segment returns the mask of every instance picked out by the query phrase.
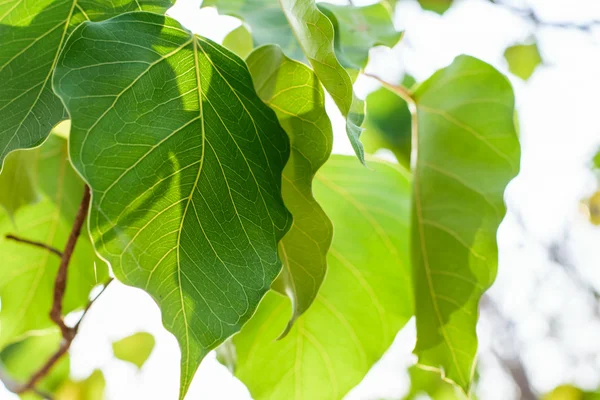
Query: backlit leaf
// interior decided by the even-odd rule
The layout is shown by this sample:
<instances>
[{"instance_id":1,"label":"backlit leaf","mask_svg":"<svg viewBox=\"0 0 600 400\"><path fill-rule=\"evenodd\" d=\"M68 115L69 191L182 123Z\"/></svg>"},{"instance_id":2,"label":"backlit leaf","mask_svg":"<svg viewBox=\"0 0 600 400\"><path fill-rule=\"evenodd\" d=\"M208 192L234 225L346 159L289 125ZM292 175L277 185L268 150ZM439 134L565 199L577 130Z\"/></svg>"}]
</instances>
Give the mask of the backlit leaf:
<instances>
[{"instance_id":1,"label":"backlit leaf","mask_svg":"<svg viewBox=\"0 0 600 400\"><path fill-rule=\"evenodd\" d=\"M12 234L26 239L38 241L62 250L68 237L83 194L84 184L69 163L66 140L53 134L40 149L20 150L17 153L30 153L29 158L36 166L36 185L40 192L40 199L37 203L22 207L16 211L12 219L5 213L0 214L0 252L2 259L0 266L0 295L2 302L2 308L0 312L0 349L31 331L47 328L53 325L49 317L53 296L54 282L60 260L56 255L44 249L7 239L5 235ZM84 228L75 249L69 270L69 276L64 302L64 311L68 312L86 306L91 288L107 279L107 266L96 257L93 247L89 240L87 229Z\"/></svg>"},{"instance_id":2,"label":"backlit leaf","mask_svg":"<svg viewBox=\"0 0 600 400\"><path fill-rule=\"evenodd\" d=\"M264 299L255 315L233 339L237 353L237 364L235 375L247 385L254 399L336 400L341 398L360 381L391 344L398 331L413 314L413 299L409 258L410 182L407 174L400 166L370 160L370 169L364 168L351 157L334 155L319 172L314 184L315 196L332 220L336 231L328 258L329 266L327 276L313 304L296 322L286 337L275 341L287 323L291 307L289 300L272 291Z\"/></svg>"},{"instance_id":3,"label":"backlit leaf","mask_svg":"<svg viewBox=\"0 0 600 400\"><path fill-rule=\"evenodd\" d=\"M520 149L514 125L514 95L509 81L491 66L471 57L459 56L450 66L439 71L417 88L413 95L418 111L418 157L413 175L414 199L412 254L415 276L417 335L416 353L420 364L441 370L446 379L454 382L468 393L473 376L477 349L476 327L479 301L483 293L495 280L498 253L496 239L497 229L505 214L503 194L508 183L519 171Z\"/></svg>"},{"instance_id":4,"label":"backlit leaf","mask_svg":"<svg viewBox=\"0 0 600 400\"><path fill-rule=\"evenodd\" d=\"M418 0L419 3L424 10L431 11L441 15L443 14L452 6L453 0Z\"/></svg>"},{"instance_id":5,"label":"backlit leaf","mask_svg":"<svg viewBox=\"0 0 600 400\"><path fill-rule=\"evenodd\" d=\"M58 328L49 330L43 334L39 332L20 341L7 346L0 354L1 369L9 376L12 382L19 385L25 384L35 372L37 372L44 364L59 348L62 338ZM53 394L59 386L67 380L69 375L70 363L68 356L63 356L49 372L36 386L37 389L48 394ZM24 395L33 398L40 398L33 393Z\"/></svg>"},{"instance_id":6,"label":"backlit leaf","mask_svg":"<svg viewBox=\"0 0 600 400\"><path fill-rule=\"evenodd\" d=\"M146 332L139 332L137 333L112 343L113 350L115 357L121 360L129 362L140 368L142 367L150 355L154 347L155 343L154 336Z\"/></svg>"},{"instance_id":7,"label":"backlit leaf","mask_svg":"<svg viewBox=\"0 0 600 400\"><path fill-rule=\"evenodd\" d=\"M356 97L353 92L352 81L348 73L337 59L334 49L334 29L330 20L317 7L314 0L280 0L280 4L297 39L304 54L313 68L317 76L340 110L342 114L346 119L346 131L355 152L360 161L364 164L364 150L360 138L362 131L361 125L364 119L364 102Z\"/></svg>"},{"instance_id":8,"label":"backlit leaf","mask_svg":"<svg viewBox=\"0 0 600 400\"><path fill-rule=\"evenodd\" d=\"M249 319L281 268L276 246L291 224L291 217L284 206L281 194L282 170L289 156L289 142L274 113L258 98L245 63L231 52L209 40L191 34L170 18L148 13L128 13L104 22L83 24L72 34L58 63L54 79L54 88L71 114L70 153L74 165L91 186L93 194L90 225L97 249L111 264L118 280L145 290L159 303L165 326L177 337L182 351L181 394L182 398L201 359L240 328Z\"/></svg>"},{"instance_id":9,"label":"backlit leaf","mask_svg":"<svg viewBox=\"0 0 600 400\"><path fill-rule=\"evenodd\" d=\"M242 24L237 28L232 31L224 38L223 42L223 46L230 50L239 56L240 58L245 59L252 50L253 48L253 40L251 34L247 29L246 25Z\"/></svg>"},{"instance_id":10,"label":"backlit leaf","mask_svg":"<svg viewBox=\"0 0 600 400\"><path fill-rule=\"evenodd\" d=\"M319 7L332 22L335 30L335 44L338 59L343 66L360 70L366 66L368 61L369 51L374 46L383 45L389 47L395 46L402 37L402 33L395 30L391 13L391 7L385 1L363 7L334 5L320 2Z\"/></svg>"},{"instance_id":11,"label":"backlit leaf","mask_svg":"<svg viewBox=\"0 0 600 400\"><path fill-rule=\"evenodd\" d=\"M363 137L363 142L367 153L373 154L378 150L384 148L392 151L400 164L409 169L411 152L411 113L406 102L400 97L386 88L381 88L368 95L366 100L367 106L367 115L364 126L365 130ZM405 87L411 87L415 82L412 77L406 76L401 84Z\"/></svg>"},{"instance_id":12,"label":"backlit leaf","mask_svg":"<svg viewBox=\"0 0 600 400\"><path fill-rule=\"evenodd\" d=\"M312 192L312 181L317 171L329 157L332 148L333 136L331 124L325 110L323 89L313 71L303 64L286 57L278 46L270 45L259 48L248 57L247 63L259 95L276 113L280 123L290 138L291 149L290 158L283 172L282 194L286 206L293 215L293 225L279 244L280 256L284 266L276 286L279 291L290 296L293 306L293 315L286 331L297 317L307 310L312 303L320 287L325 275L327 264L326 257L334 231L327 216L314 198Z\"/></svg>"},{"instance_id":13,"label":"backlit leaf","mask_svg":"<svg viewBox=\"0 0 600 400\"><path fill-rule=\"evenodd\" d=\"M38 151L17 151L10 154L5 160L4 168L0 174L0 204L11 217L19 207L36 202L39 198L36 187L37 179L37 170L36 163Z\"/></svg>"},{"instance_id":14,"label":"backlit leaf","mask_svg":"<svg viewBox=\"0 0 600 400\"><path fill-rule=\"evenodd\" d=\"M519 44L508 47L505 51L504 56L507 62L511 73L525 80L529 79L535 70L542 61L536 42L530 44Z\"/></svg>"},{"instance_id":15,"label":"backlit leaf","mask_svg":"<svg viewBox=\"0 0 600 400\"><path fill-rule=\"evenodd\" d=\"M242 20L249 26L254 43L256 47L268 44L276 44L280 46L285 54L290 57L299 60L304 60L303 54L282 10L279 5L278 0L205 0L202 4L203 7L212 6L216 7L219 13L236 17Z\"/></svg>"},{"instance_id":16,"label":"backlit leaf","mask_svg":"<svg viewBox=\"0 0 600 400\"><path fill-rule=\"evenodd\" d=\"M70 380L60 387L55 396L56 400L105 400L105 395L104 395L106 383L103 373L99 370L94 370L90 376L83 380L79 381Z\"/></svg>"},{"instance_id":17,"label":"backlit leaf","mask_svg":"<svg viewBox=\"0 0 600 400\"><path fill-rule=\"evenodd\" d=\"M53 126L66 117L63 106L58 98L53 94L51 84L52 73L61 50L69 35L77 25L86 20L102 20L127 11L142 10L157 12L163 12L172 5L170 0L117 0L109 1L87 0L38 0L32 1L9 0L0 2L0 92L0 171L6 156L10 151L21 148L30 148L40 144L48 135Z\"/></svg>"}]
</instances>

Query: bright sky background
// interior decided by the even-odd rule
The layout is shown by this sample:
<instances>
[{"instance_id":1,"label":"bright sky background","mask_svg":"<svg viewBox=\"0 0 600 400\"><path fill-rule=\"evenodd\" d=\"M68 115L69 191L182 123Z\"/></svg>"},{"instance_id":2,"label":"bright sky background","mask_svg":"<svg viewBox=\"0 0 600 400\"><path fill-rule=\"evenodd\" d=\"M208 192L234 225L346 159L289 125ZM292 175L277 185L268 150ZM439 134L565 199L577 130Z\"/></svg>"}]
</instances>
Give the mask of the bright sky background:
<instances>
[{"instance_id":1,"label":"bright sky background","mask_svg":"<svg viewBox=\"0 0 600 400\"><path fill-rule=\"evenodd\" d=\"M593 304L561 269L548 259L547 247L554 242L561 243L564 254L585 279L600 289L600 273L598 269L600 233L590 225L579 209L579 201L595 189L597 180L588 170L589 159L600 143L600 27L593 35L556 29L541 29L536 32L545 63L527 83L511 77L517 96L523 152L521 174L509 187L507 198L509 214L501 228L499 276L490 294L501 311L509 316L533 386L542 393L561 383L570 382L593 390L600 385L600 326ZM85 378L96 368L102 368L107 381L107 398L111 400L148 399L176 399L179 381L179 350L175 339L162 326L157 306L145 292L114 282L90 311L72 348L72 373L77 378ZM368 70L390 81L397 81L405 69L419 80L425 79L436 70L447 65L459 54L469 54L488 62L507 74L503 53L506 47L531 36L532 27L516 16L483 0L461 0L442 17L421 10L415 0L402 0L396 12L396 27L407 31L404 40L394 49L379 48L372 51ZM406 367L413 361L411 353L415 338L412 321L401 333L392 347L363 383L347 397L354 400L401 397L407 389ZM248 391L211 354L201 365L191 386L187 399L249 399ZM193 31L219 41L241 22L233 18L218 16L214 9L199 9L200 0L179 0L169 14ZM482 378L479 397L486 400L517 398L503 371L485 351L498 335L485 321L481 324ZM543 20L584 22L590 19L600 19L600 2L596 0L528 0ZM112 358L111 342L139 331L148 331L158 339L155 349L142 370ZM344 131L343 120L334 106L330 108L336 133L334 152L352 153ZM378 86L369 78L360 78L355 89L363 96ZM0 399L17 399L0 387ZM353 0L358 6L375 2Z\"/></svg>"}]
</instances>

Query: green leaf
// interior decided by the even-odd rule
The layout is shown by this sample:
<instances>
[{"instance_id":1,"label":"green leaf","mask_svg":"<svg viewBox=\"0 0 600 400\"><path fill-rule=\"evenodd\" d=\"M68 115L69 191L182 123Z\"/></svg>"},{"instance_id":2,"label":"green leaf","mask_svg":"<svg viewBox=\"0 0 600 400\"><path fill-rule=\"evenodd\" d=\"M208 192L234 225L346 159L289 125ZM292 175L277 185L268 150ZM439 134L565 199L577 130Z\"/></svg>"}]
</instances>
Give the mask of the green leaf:
<instances>
[{"instance_id":1,"label":"green leaf","mask_svg":"<svg viewBox=\"0 0 600 400\"><path fill-rule=\"evenodd\" d=\"M504 56L508 64L510 72L524 80L528 80L540 63L541 65L542 59L536 43L530 44L520 44L509 47L505 50Z\"/></svg>"},{"instance_id":2,"label":"green leaf","mask_svg":"<svg viewBox=\"0 0 600 400\"><path fill-rule=\"evenodd\" d=\"M247 63L259 96L275 111L280 123L290 138L291 149L290 158L284 169L283 176L282 192L285 205L291 212L294 220L293 225L279 244L280 256L284 266L276 286L281 293L289 295L293 305L293 314L286 331L287 332L296 318L306 311L313 301L323 281L327 267L326 258L333 234L333 228L327 216L314 198L312 192L312 184L315 174L330 156L333 142L333 136L331 124L325 110L325 102L323 89L313 71L305 65L286 57L278 46L270 45L259 48L248 57Z\"/></svg>"},{"instance_id":3,"label":"green leaf","mask_svg":"<svg viewBox=\"0 0 600 400\"><path fill-rule=\"evenodd\" d=\"M54 329L47 332L30 336L20 341L7 346L0 354L1 367L14 383L21 385L26 383L34 373L38 371L46 362L59 348L62 338L58 329ZM49 372L36 386L37 389L46 393L53 394L60 385L68 379L70 366L69 356L64 356L59 360Z\"/></svg>"},{"instance_id":4,"label":"green leaf","mask_svg":"<svg viewBox=\"0 0 600 400\"><path fill-rule=\"evenodd\" d=\"M438 14L442 15L452 6L453 0L418 0L420 5L423 10L432 11Z\"/></svg>"},{"instance_id":5,"label":"green leaf","mask_svg":"<svg viewBox=\"0 0 600 400\"><path fill-rule=\"evenodd\" d=\"M285 15L304 53L319 79L327 91L332 97L342 114L346 119L346 131L355 152L360 161L364 164L364 150L360 138L362 131L361 125L364 119L364 102L356 97L353 92L352 81L348 73L337 59L334 49L334 29L332 23L317 7L314 0L279 0Z\"/></svg>"},{"instance_id":6,"label":"green leaf","mask_svg":"<svg viewBox=\"0 0 600 400\"><path fill-rule=\"evenodd\" d=\"M12 217L17 209L22 206L36 202L39 198L37 191L36 184L37 179L36 174L36 168L37 152L16 151L10 154L5 160L4 168L0 174L0 203L8 215Z\"/></svg>"},{"instance_id":7,"label":"green leaf","mask_svg":"<svg viewBox=\"0 0 600 400\"><path fill-rule=\"evenodd\" d=\"M395 30L392 18L391 8L387 2L381 2L364 7L348 6L342 6L325 3L319 3L319 9L332 21L335 31L335 43L337 58L344 67L360 70L367 66L369 51L372 47L380 45L391 47L395 46L402 37L402 33Z\"/></svg>"},{"instance_id":8,"label":"green leaf","mask_svg":"<svg viewBox=\"0 0 600 400\"><path fill-rule=\"evenodd\" d=\"M314 186L315 196L333 221L336 231L328 258L329 268L323 285L310 309L298 319L286 337L280 340L275 340L286 325L291 307L289 300L272 291L264 299L255 315L233 339L237 353L237 367L234 374L245 383L254 399L339 400L359 382L390 345L399 330L413 314L413 299L409 258L410 181L407 173L397 165L374 161L370 162L371 169L364 168L351 157L334 155L319 172Z\"/></svg>"},{"instance_id":9,"label":"green leaf","mask_svg":"<svg viewBox=\"0 0 600 400\"><path fill-rule=\"evenodd\" d=\"M166 328L176 336L182 350L181 396L183 397L202 358L239 329L249 319L282 267L277 252L277 244L291 226L291 219L281 197L282 172L289 155L289 142L275 115L255 93L251 77L244 62L221 46L185 31L174 19L149 13L128 13L104 22L85 23L72 34L58 63L53 86L72 116L70 151L73 164L90 185L93 193L90 225L97 249L111 264L118 279L127 284L147 290L160 306Z\"/></svg>"},{"instance_id":10,"label":"green leaf","mask_svg":"<svg viewBox=\"0 0 600 400\"><path fill-rule=\"evenodd\" d=\"M246 25L242 24L242 25L232 31L224 38L223 42L223 46L230 50L239 56L240 58L245 59L250 53L253 49L253 42L251 34L247 29Z\"/></svg>"},{"instance_id":11,"label":"green leaf","mask_svg":"<svg viewBox=\"0 0 600 400\"><path fill-rule=\"evenodd\" d=\"M381 88L368 95L366 100L367 106L367 115L364 126L365 130L362 141L368 154L373 154L378 150L384 148L391 150L394 154L400 164L407 168L410 168L411 142L411 113L405 100L389 90L385 88ZM413 77L406 75L402 83L403 87L411 87L415 82Z\"/></svg>"},{"instance_id":12,"label":"green leaf","mask_svg":"<svg viewBox=\"0 0 600 400\"><path fill-rule=\"evenodd\" d=\"M0 170L7 154L12 150L37 146L45 140L53 126L66 117L65 111L60 101L52 92L51 78L57 59L68 36L76 26L86 19L100 20L114 16L127 11L140 10L163 12L172 5L171 0L120 0L108 1L86 0L38 0L34 1L8 0L0 3L0 81L0 161Z\"/></svg>"},{"instance_id":13,"label":"green leaf","mask_svg":"<svg viewBox=\"0 0 600 400\"><path fill-rule=\"evenodd\" d=\"M105 395L104 395L106 383L103 373L99 370L95 370L90 376L83 380L79 381L69 381L60 387L55 397L56 400L105 400Z\"/></svg>"},{"instance_id":14,"label":"green leaf","mask_svg":"<svg viewBox=\"0 0 600 400\"><path fill-rule=\"evenodd\" d=\"M135 365L139 368L141 368L149 357L155 345L155 340L152 334L145 332L139 332L132 335L119 340L120 341L113 342L112 346L115 357L121 360L129 362Z\"/></svg>"},{"instance_id":15,"label":"green leaf","mask_svg":"<svg viewBox=\"0 0 600 400\"><path fill-rule=\"evenodd\" d=\"M256 47L268 44L275 44L279 45L287 56L299 60L304 60L303 54L293 33L288 24L287 20L280 7L277 0L206 0L202 2L202 7L212 6L217 8L219 13L236 17L244 21L249 27Z\"/></svg>"},{"instance_id":16,"label":"green leaf","mask_svg":"<svg viewBox=\"0 0 600 400\"><path fill-rule=\"evenodd\" d=\"M35 204L22 207L15 212L13 219L3 212L0 216L0 253L4 257L0 267L0 296L2 300L2 308L0 312L0 349L31 331L47 328L53 325L49 317L53 296L54 282L60 260L56 255L44 249L7 239L6 235L11 234L26 239L38 241L62 250L68 238L83 192L84 184L69 163L66 140L53 134L41 148L29 150L19 150L18 153L30 153L30 157L36 166L36 185L39 189L41 199ZM88 237L87 229L84 229L75 249L69 269L69 277L63 305L65 313L80 308L87 304L89 294L92 287L107 280L107 265L97 258Z\"/></svg>"},{"instance_id":17,"label":"green leaf","mask_svg":"<svg viewBox=\"0 0 600 400\"><path fill-rule=\"evenodd\" d=\"M413 366L408 369L410 380L410 392L402 399L407 400L415 400L423 398L423 395L427 395L431 400L465 400L468 398L454 386L442 379L439 374L434 371L430 371L422 369L417 366ZM473 399L477 398L472 395L469 399Z\"/></svg>"},{"instance_id":18,"label":"green leaf","mask_svg":"<svg viewBox=\"0 0 600 400\"><path fill-rule=\"evenodd\" d=\"M459 56L450 66L438 71L412 94L417 106L418 128L418 153L414 175L414 199L412 255L415 270L417 341L415 350L420 364L440 370L445 378L455 383L468 393L474 371L477 343L476 328L479 298L495 279L498 253L496 239L497 229L505 214L503 195L506 186L519 172L520 149L514 125L514 98L511 86L507 79L488 64L468 56Z\"/></svg>"}]
</instances>

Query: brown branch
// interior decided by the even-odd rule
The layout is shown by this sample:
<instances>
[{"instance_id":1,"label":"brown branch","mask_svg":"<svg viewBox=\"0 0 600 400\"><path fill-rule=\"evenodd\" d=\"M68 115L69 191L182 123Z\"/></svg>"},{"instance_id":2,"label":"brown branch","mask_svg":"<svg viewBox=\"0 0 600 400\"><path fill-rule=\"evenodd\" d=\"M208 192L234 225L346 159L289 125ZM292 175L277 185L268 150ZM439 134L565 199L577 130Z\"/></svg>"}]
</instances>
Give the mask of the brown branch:
<instances>
[{"instance_id":1,"label":"brown branch","mask_svg":"<svg viewBox=\"0 0 600 400\"><path fill-rule=\"evenodd\" d=\"M50 317L60 329L62 336L62 340L59 349L47 360L45 364L32 375L26 384L13 391L18 394L21 394L31 390L36 390L35 386L43 377L47 375L56 363L67 353L78 330L81 322L92 304L105 289L110 282L110 280L105 284L100 294L90 301L85 308L82 316L78 323L73 327L68 327L64 321L62 304L65 292L69 264L82 228L86 218L90 202L90 190L86 184L84 191L83 197L69 236L68 240L61 258L61 262L56 276L54 288L53 302Z\"/></svg>"},{"instance_id":2,"label":"brown branch","mask_svg":"<svg viewBox=\"0 0 600 400\"><path fill-rule=\"evenodd\" d=\"M63 307L62 302L66 286L68 267L70 261L78 239L88 211L90 200L90 191L88 186L85 185L83 197L64 251L55 281L54 290L53 305L50 313L50 317L60 328L63 338L67 341L71 340L75 333L73 329L65 325L62 313Z\"/></svg>"},{"instance_id":3,"label":"brown branch","mask_svg":"<svg viewBox=\"0 0 600 400\"><path fill-rule=\"evenodd\" d=\"M38 247L47 250L61 258L62 258L63 254L61 251L49 245L45 244L41 242L31 240L23 238L21 238L12 234L7 234L5 237L6 239Z\"/></svg>"}]
</instances>

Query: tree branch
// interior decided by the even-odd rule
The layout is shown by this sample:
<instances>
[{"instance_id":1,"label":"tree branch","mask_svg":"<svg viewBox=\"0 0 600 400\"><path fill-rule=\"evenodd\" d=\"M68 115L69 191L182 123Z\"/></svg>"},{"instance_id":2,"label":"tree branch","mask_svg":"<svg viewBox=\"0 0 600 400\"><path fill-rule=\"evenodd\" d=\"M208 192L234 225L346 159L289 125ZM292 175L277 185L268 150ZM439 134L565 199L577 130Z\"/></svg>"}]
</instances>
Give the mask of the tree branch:
<instances>
[{"instance_id":1,"label":"tree branch","mask_svg":"<svg viewBox=\"0 0 600 400\"><path fill-rule=\"evenodd\" d=\"M88 211L90 200L90 191L88 186L85 185L83 197L64 251L55 281L54 290L53 305L50 313L50 317L60 328L63 338L68 341L75 333L73 329L65 325L62 313L63 307L62 302L66 286L68 267Z\"/></svg>"},{"instance_id":2,"label":"tree branch","mask_svg":"<svg viewBox=\"0 0 600 400\"><path fill-rule=\"evenodd\" d=\"M44 244L44 243L27 239L21 238L17 236L12 234L9 234L5 236L6 239L15 241L17 242L31 245L47 250L61 258L62 258L63 254L61 251L49 245Z\"/></svg>"},{"instance_id":3,"label":"tree branch","mask_svg":"<svg viewBox=\"0 0 600 400\"><path fill-rule=\"evenodd\" d=\"M524 8L515 6L511 4L507 3L503 0L490 0L490 2L506 9L518 15L518 16L531 22L537 26L564 29L580 30L584 32L591 33L593 28L600 26L600 20L590 20L586 23L564 22L554 22L542 20L531 7Z\"/></svg>"},{"instance_id":4,"label":"tree branch","mask_svg":"<svg viewBox=\"0 0 600 400\"><path fill-rule=\"evenodd\" d=\"M14 390L15 393L21 394L31 390L36 390L35 386L43 377L47 375L57 362L67 353L78 330L81 322L89 309L94 302L106 288L111 281L110 279L104 286L102 290L94 299L90 300L84 310L82 317L74 327L70 327L65 324L63 316L63 306L62 306L66 285L69 264L82 228L86 218L90 202L90 190L86 184L84 191L83 197L69 236L67 243L61 257L61 262L55 279L53 301L50 317L60 329L62 336L62 340L59 349L47 360L45 364L34 373L26 384Z\"/></svg>"}]
</instances>

